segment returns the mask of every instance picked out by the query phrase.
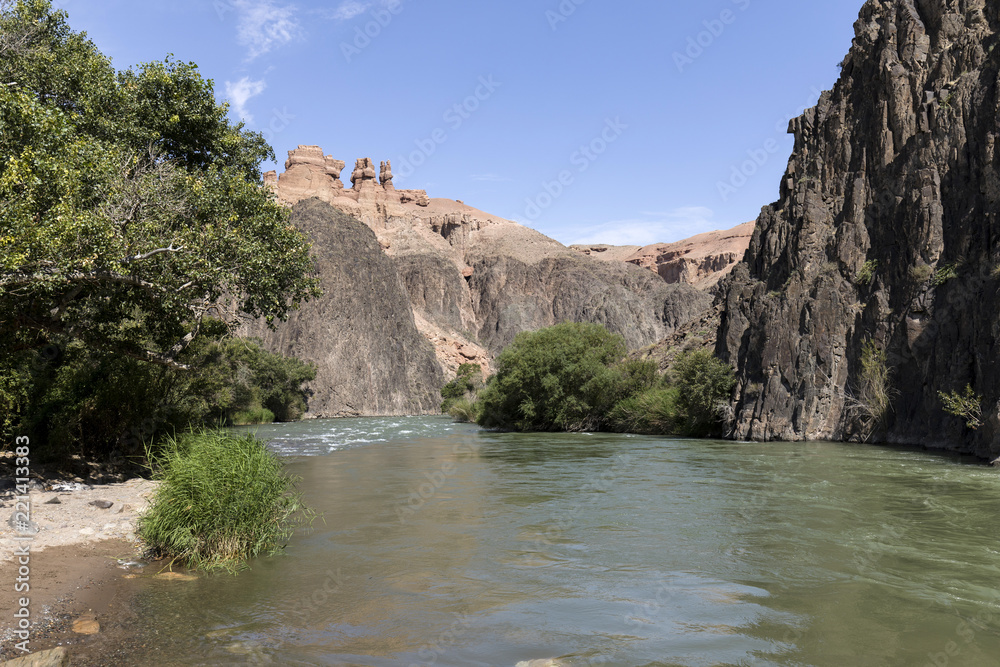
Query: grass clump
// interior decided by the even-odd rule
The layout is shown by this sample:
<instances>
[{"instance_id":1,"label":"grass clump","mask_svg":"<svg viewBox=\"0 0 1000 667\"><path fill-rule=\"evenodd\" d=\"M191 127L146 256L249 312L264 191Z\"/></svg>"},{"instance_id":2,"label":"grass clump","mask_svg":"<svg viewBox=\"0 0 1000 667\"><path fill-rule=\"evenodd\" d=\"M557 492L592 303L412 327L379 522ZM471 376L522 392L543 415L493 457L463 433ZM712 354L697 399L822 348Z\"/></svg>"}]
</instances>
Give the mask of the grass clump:
<instances>
[{"instance_id":1,"label":"grass clump","mask_svg":"<svg viewBox=\"0 0 1000 667\"><path fill-rule=\"evenodd\" d=\"M656 435L676 433L683 422L680 413L679 403L680 393L676 387L656 387L628 397L618 402L609 415L611 430L618 432Z\"/></svg>"},{"instance_id":2,"label":"grass clump","mask_svg":"<svg viewBox=\"0 0 1000 667\"><path fill-rule=\"evenodd\" d=\"M235 436L222 431L203 430L168 439L159 453L148 452L154 479L161 481L150 507L138 522L137 534L154 554L171 558L192 567L236 571L254 557L274 554L281 550L299 523L311 521L315 514L304 506L295 489L296 479L287 473L277 455L267 449L264 443L251 435Z\"/></svg>"},{"instance_id":3,"label":"grass clump","mask_svg":"<svg viewBox=\"0 0 1000 667\"><path fill-rule=\"evenodd\" d=\"M260 407L234 413L231 419L234 425L249 425L270 424L275 422L275 414L267 408Z\"/></svg>"},{"instance_id":4,"label":"grass clump","mask_svg":"<svg viewBox=\"0 0 1000 667\"><path fill-rule=\"evenodd\" d=\"M849 405L860 417L867 439L883 424L890 410L895 391L892 385L892 369L888 366L886 351L878 347L873 340L867 340L862 347L861 369L854 394L849 400Z\"/></svg>"},{"instance_id":5,"label":"grass clump","mask_svg":"<svg viewBox=\"0 0 1000 667\"><path fill-rule=\"evenodd\" d=\"M478 416L478 410L474 401L468 397L464 397L453 401L447 411L447 414L452 417L455 422L462 423L476 423Z\"/></svg>"},{"instance_id":6,"label":"grass clump","mask_svg":"<svg viewBox=\"0 0 1000 667\"><path fill-rule=\"evenodd\" d=\"M928 281L934 273L932 268L928 264L919 263L921 264L916 264L910 267L909 272L910 276L914 283L922 284Z\"/></svg>"},{"instance_id":7,"label":"grass clump","mask_svg":"<svg viewBox=\"0 0 1000 667\"><path fill-rule=\"evenodd\" d=\"M464 400L469 402L473 401L477 391L482 387L482 369L479 364L469 363L463 363L458 367L456 378L446 384L441 390L441 395L444 400L441 405L441 412L445 414L451 414L452 407L457 403Z\"/></svg>"},{"instance_id":8,"label":"grass clump","mask_svg":"<svg viewBox=\"0 0 1000 667\"><path fill-rule=\"evenodd\" d=\"M971 385L966 386L964 394L954 391L947 393L939 391L938 395L944 406L944 410L948 413L965 419L968 427L973 430L978 429L982 424L982 395L977 395Z\"/></svg>"},{"instance_id":9,"label":"grass clump","mask_svg":"<svg viewBox=\"0 0 1000 667\"><path fill-rule=\"evenodd\" d=\"M864 263L857 274L857 283L863 285L870 285L873 281L880 262L876 260L869 260Z\"/></svg>"},{"instance_id":10,"label":"grass clump","mask_svg":"<svg viewBox=\"0 0 1000 667\"><path fill-rule=\"evenodd\" d=\"M952 279L958 277L958 269L961 264L959 262L948 264L940 268L933 274L932 285L936 287L940 286Z\"/></svg>"}]
</instances>

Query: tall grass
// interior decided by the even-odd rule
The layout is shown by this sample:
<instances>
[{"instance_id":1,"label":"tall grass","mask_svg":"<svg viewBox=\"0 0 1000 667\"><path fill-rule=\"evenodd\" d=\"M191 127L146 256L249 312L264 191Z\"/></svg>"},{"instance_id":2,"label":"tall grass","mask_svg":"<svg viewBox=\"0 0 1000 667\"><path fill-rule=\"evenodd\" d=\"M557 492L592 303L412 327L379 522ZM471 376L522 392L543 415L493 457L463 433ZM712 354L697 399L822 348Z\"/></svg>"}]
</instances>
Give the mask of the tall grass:
<instances>
[{"instance_id":1,"label":"tall grass","mask_svg":"<svg viewBox=\"0 0 1000 667\"><path fill-rule=\"evenodd\" d=\"M612 430L618 432L644 434L672 434L678 432L683 421L679 405L680 391L674 387L661 387L646 390L622 400L612 410L609 417L609 422Z\"/></svg>"},{"instance_id":2,"label":"tall grass","mask_svg":"<svg viewBox=\"0 0 1000 667\"><path fill-rule=\"evenodd\" d=\"M447 413L452 417L455 422L462 423L475 423L478 417L478 411L473 398L467 398L453 399Z\"/></svg>"},{"instance_id":3,"label":"tall grass","mask_svg":"<svg viewBox=\"0 0 1000 667\"><path fill-rule=\"evenodd\" d=\"M234 425L249 425L270 424L275 422L275 413L266 408L261 407L259 408L252 408L234 413L231 419Z\"/></svg>"},{"instance_id":4,"label":"tall grass","mask_svg":"<svg viewBox=\"0 0 1000 667\"><path fill-rule=\"evenodd\" d=\"M169 439L158 453L148 453L154 478L161 481L149 509L139 520L137 533L151 551L198 568L235 570L259 555L271 555L281 550L299 523L311 521L314 514L303 505L295 487L297 480L286 472L280 459L252 435L235 436L222 431L204 430Z\"/></svg>"},{"instance_id":5,"label":"tall grass","mask_svg":"<svg viewBox=\"0 0 1000 667\"><path fill-rule=\"evenodd\" d=\"M892 384L892 368L888 366L886 351L878 347L872 339L863 344L861 358L861 369L855 391L847 396L847 407L859 416L864 439L868 440L882 427L891 409L896 392Z\"/></svg>"}]
</instances>

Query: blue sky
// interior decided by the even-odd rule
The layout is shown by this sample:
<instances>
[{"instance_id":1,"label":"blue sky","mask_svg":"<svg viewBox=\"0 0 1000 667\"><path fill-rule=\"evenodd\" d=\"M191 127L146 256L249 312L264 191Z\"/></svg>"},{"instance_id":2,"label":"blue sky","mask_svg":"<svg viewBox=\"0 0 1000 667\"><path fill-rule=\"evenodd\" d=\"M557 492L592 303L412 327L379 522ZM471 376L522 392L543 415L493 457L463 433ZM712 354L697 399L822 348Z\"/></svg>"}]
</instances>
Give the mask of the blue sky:
<instances>
[{"instance_id":1,"label":"blue sky","mask_svg":"<svg viewBox=\"0 0 1000 667\"><path fill-rule=\"evenodd\" d=\"M220 97L231 100L233 115L266 134L282 165L287 151L300 144L316 144L351 167L357 158L392 159L396 187L426 189L431 197L455 198L494 214L522 222L562 242L641 244L673 240L755 219L761 206L774 200L793 144L786 124L835 83L839 63L849 48L862 0L694 0L611 2L607 0L295 0L60 0L75 30L84 30L119 69L167 56L197 63Z\"/></svg>"}]
</instances>

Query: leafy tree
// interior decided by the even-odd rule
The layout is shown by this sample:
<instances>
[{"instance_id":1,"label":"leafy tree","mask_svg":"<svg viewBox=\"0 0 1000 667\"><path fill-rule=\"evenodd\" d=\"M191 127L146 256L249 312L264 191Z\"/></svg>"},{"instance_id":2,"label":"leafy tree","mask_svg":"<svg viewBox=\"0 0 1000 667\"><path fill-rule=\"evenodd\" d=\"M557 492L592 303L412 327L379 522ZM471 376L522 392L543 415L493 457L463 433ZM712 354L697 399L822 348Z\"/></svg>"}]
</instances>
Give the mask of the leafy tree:
<instances>
[{"instance_id":1,"label":"leafy tree","mask_svg":"<svg viewBox=\"0 0 1000 667\"><path fill-rule=\"evenodd\" d=\"M303 382L312 376L310 367L262 352L254 343L238 343L227 334L242 317L262 317L272 324L319 291L305 237L288 224L288 215L263 185L259 165L274 154L261 135L228 120L228 106L215 100L212 82L202 78L195 65L168 59L118 72L83 33L75 32L47 0L0 0L0 410L0 430L27 433L56 452L68 448L112 450L124 440L137 444L158 430L230 418L232 409L271 410L280 418L293 418L305 409Z\"/></svg>"},{"instance_id":2,"label":"leafy tree","mask_svg":"<svg viewBox=\"0 0 1000 667\"><path fill-rule=\"evenodd\" d=\"M719 427L719 406L728 399L735 383L735 377L732 367L713 356L708 350L697 350L680 354L671 367L669 372L671 383L678 391L676 402L680 423L679 432L684 435L699 437L706 437Z\"/></svg>"},{"instance_id":3,"label":"leafy tree","mask_svg":"<svg viewBox=\"0 0 1000 667\"><path fill-rule=\"evenodd\" d=\"M211 82L202 78L193 64L166 60L119 73L83 34L70 31L64 12L53 10L48 0L26 0L0 7L0 49L0 227L0 342L12 350L42 349L56 336L78 341L89 348L167 366L178 366L181 353L196 338L207 314L233 322L241 315L278 319L319 290L305 238L288 224L286 212L261 185L260 163L274 154L259 135L227 121L228 105L216 103Z\"/></svg>"},{"instance_id":4,"label":"leafy tree","mask_svg":"<svg viewBox=\"0 0 1000 667\"><path fill-rule=\"evenodd\" d=\"M603 326L596 324L564 323L538 331L521 333L497 358L495 374L480 395L478 423L483 426L523 431L592 430L600 428L605 415L621 397L624 383L622 373L611 366L623 358L626 350L623 337L609 333Z\"/></svg>"}]
</instances>

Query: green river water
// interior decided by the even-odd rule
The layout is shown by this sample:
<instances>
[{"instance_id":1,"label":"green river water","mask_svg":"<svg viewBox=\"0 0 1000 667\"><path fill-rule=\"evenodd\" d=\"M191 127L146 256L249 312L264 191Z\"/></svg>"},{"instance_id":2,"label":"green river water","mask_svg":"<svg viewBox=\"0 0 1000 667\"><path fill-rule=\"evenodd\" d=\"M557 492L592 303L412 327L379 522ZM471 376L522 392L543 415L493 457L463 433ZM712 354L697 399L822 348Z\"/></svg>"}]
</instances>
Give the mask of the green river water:
<instances>
[{"instance_id":1,"label":"green river water","mask_svg":"<svg viewBox=\"0 0 1000 667\"><path fill-rule=\"evenodd\" d=\"M256 428L301 476L305 499L326 518L294 538L283 556L256 562L250 571L187 582L152 582L138 591L131 605L150 623L135 665L427 665L512 667L521 660L559 658L562 665L1000 666L1000 472L947 455L861 445L701 441L602 434L497 434L437 417L319 421Z\"/></svg>"}]
</instances>

